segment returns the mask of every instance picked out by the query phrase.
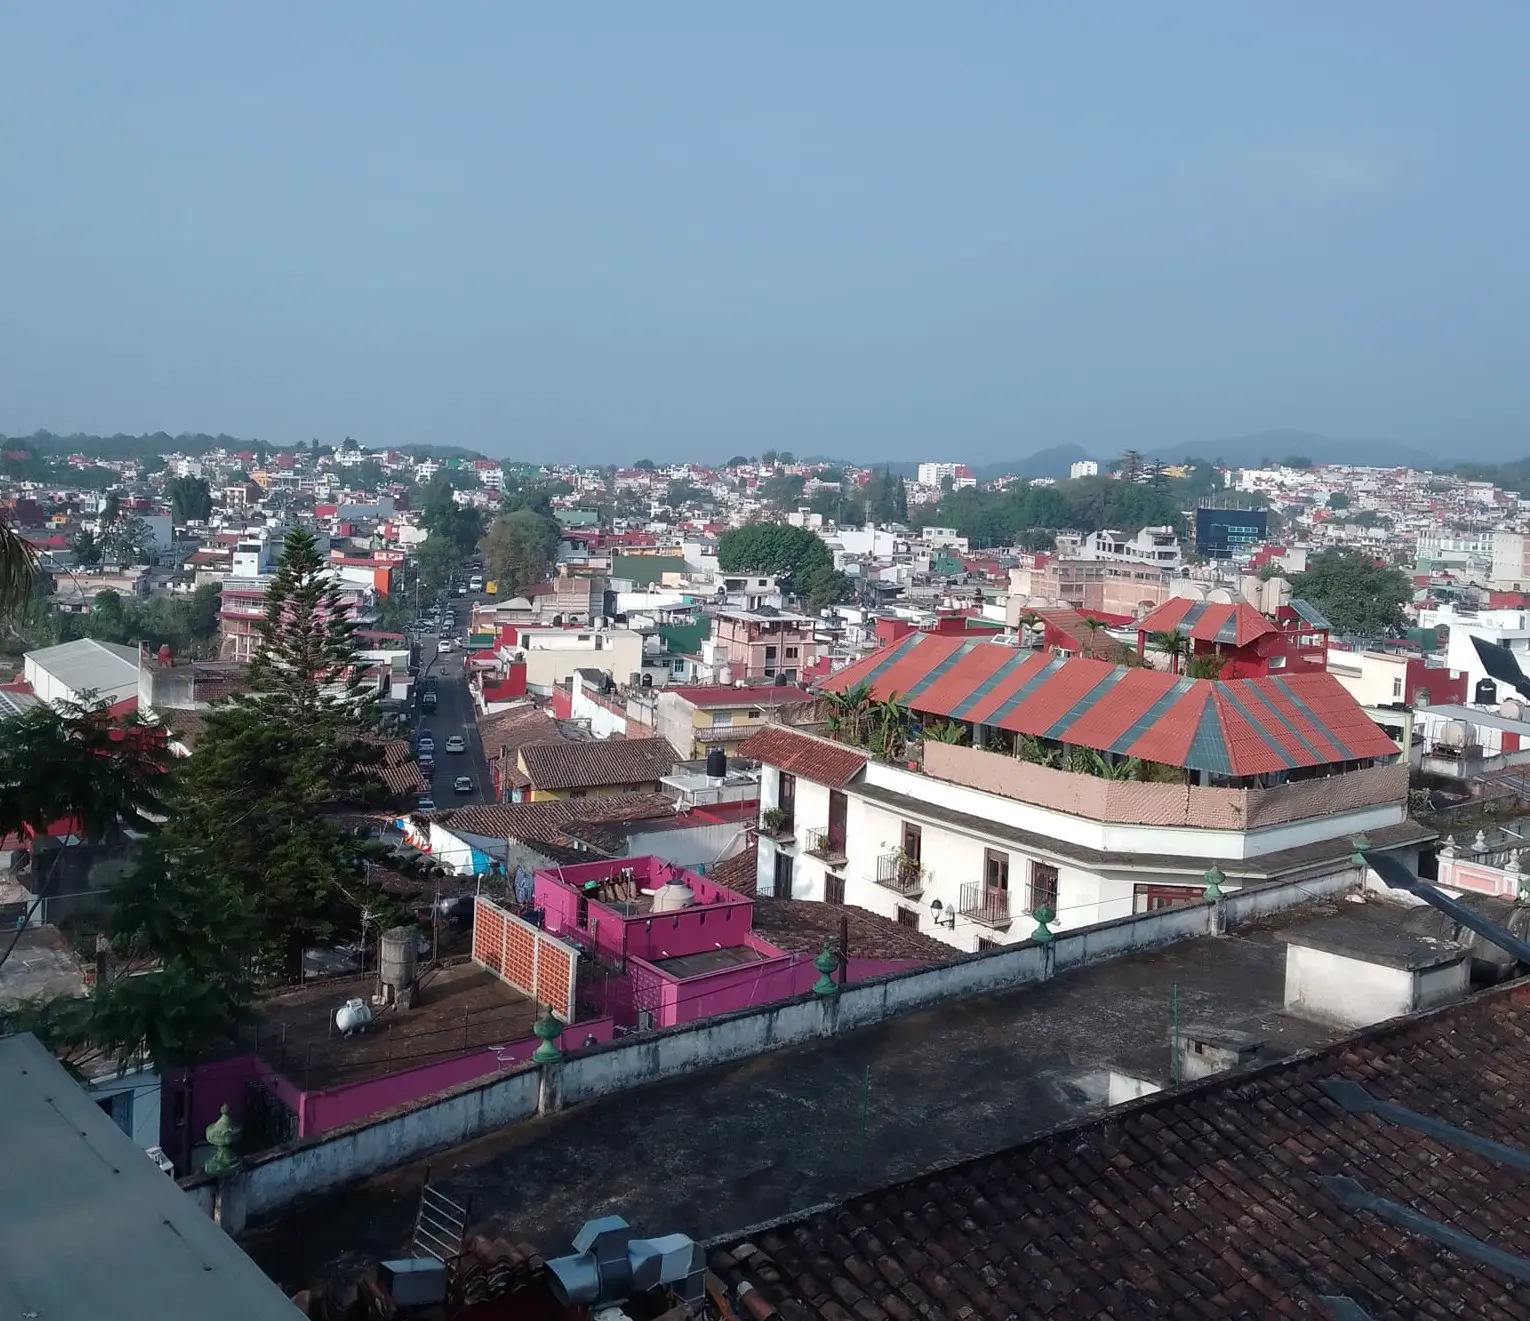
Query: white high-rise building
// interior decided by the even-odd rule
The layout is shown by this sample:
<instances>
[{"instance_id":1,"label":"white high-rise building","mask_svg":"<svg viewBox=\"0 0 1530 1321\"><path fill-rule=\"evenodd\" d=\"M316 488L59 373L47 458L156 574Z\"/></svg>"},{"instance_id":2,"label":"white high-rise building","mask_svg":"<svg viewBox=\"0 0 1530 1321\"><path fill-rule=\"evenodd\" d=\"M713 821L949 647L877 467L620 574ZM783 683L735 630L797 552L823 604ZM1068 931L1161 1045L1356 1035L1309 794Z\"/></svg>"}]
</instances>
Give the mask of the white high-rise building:
<instances>
[{"instance_id":1,"label":"white high-rise building","mask_svg":"<svg viewBox=\"0 0 1530 1321\"><path fill-rule=\"evenodd\" d=\"M1070 467L1070 478L1075 479L1099 475L1099 463L1093 460L1080 460L1072 463Z\"/></svg>"},{"instance_id":2,"label":"white high-rise building","mask_svg":"<svg viewBox=\"0 0 1530 1321\"><path fill-rule=\"evenodd\" d=\"M944 478L951 477L957 487L972 486L976 484L966 463L924 462L918 466L916 481L921 485L935 487L940 486Z\"/></svg>"}]
</instances>

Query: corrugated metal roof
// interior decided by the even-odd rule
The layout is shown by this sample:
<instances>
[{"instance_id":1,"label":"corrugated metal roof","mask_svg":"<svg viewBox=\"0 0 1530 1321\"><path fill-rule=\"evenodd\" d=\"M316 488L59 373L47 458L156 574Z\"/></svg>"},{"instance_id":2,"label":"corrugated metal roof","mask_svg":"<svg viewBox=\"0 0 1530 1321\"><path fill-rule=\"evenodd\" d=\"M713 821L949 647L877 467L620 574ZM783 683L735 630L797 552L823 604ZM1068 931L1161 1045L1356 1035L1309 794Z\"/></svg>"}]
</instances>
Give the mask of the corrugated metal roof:
<instances>
[{"instance_id":1,"label":"corrugated metal roof","mask_svg":"<svg viewBox=\"0 0 1530 1321\"><path fill-rule=\"evenodd\" d=\"M1202 602L1177 598L1166 602L1140 620L1137 626L1140 633L1174 632L1197 641L1241 647L1279 629L1250 605L1242 602L1232 603Z\"/></svg>"},{"instance_id":2,"label":"corrugated metal roof","mask_svg":"<svg viewBox=\"0 0 1530 1321\"><path fill-rule=\"evenodd\" d=\"M1220 681L1186 678L1148 669L1119 667L1088 658L1057 658L992 643L916 634L870 656L829 678L821 687L842 692L866 682L878 701L897 697L923 716L960 719L1121 755L1225 775L1244 776L1394 755L1397 749L1332 675L1317 673Z\"/></svg>"}]
</instances>

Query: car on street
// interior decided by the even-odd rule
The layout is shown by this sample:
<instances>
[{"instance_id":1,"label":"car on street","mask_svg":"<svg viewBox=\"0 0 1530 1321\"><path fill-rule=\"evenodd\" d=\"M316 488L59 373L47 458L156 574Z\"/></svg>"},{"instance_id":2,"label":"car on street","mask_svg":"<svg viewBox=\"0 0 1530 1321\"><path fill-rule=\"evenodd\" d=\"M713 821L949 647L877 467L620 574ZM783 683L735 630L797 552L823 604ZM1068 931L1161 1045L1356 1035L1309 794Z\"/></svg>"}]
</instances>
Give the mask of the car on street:
<instances>
[{"instance_id":1,"label":"car on street","mask_svg":"<svg viewBox=\"0 0 1530 1321\"><path fill-rule=\"evenodd\" d=\"M433 756L427 753L419 756L417 763L420 773L428 779L433 776L435 768L434 760Z\"/></svg>"},{"instance_id":2,"label":"car on street","mask_svg":"<svg viewBox=\"0 0 1530 1321\"><path fill-rule=\"evenodd\" d=\"M442 638L438 644L438 652L442 654L447 654L452 652L455 648L455 642L448 636Z\"/></svg>"},{"instance_id":3,"label":"car on street","mask_svg":"<svg viewBox=\"0 0 1530 1321\"><path fill-rule=\"evenodd\" d=\"M448 754L455 753L464 753L466 749L465 737L458 735L452 735L447 738L445 745L445 750Z\"/></svg>"},{"instance_id":4,"label":"car on street","mask_svg":"<svg viewBox=\"0 0 1530 1321\"><path fill-rule=\"evenodd\" d=\"M419 736L417 747L419 755L432 755L434 751L434 740L432 735L427 731L422 731Z\"/></svg>"},{"instance_id":5,"label":"car on street","mask_svg":"<svg viewBox=\"0 0 1530 1321\"><path fill-rule=\"evenodd\" d=\"M417 810L427 812L436 810L436 804L433 798L428 796L421 796L417 801Z\"/></svg>"},{"instance_id":6,"label":"car on street","mask_svg":"<svg viewBox=\"0 0 1530 1321\"><path fill-rule=\"evenodd\" d=\"M471 777L467 776L458 776L454 781L453 786L454 792L461 794L469 793L473 792L474 785Z\"/></svg>"}]
</instances>

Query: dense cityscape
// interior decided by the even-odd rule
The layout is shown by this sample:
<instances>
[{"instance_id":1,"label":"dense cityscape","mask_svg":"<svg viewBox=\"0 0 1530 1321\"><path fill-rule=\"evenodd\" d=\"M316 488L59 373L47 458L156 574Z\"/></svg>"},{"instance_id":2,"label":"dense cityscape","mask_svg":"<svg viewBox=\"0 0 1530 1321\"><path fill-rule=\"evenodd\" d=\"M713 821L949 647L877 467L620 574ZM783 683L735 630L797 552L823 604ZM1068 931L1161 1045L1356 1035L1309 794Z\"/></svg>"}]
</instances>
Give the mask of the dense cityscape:
<instances>
[{"instance_id":1,"label":"dense cityscape","mask_svg":"<svg viewBox=\"0 0 1530 1321\"><path fill-rule=\"evenodd\" d=\"M705 1031L718 1059L762 1048L725 1043L730 1027L763 1013L764 1049L829 1033L856 993L876 995L851 1019L906 1032L881 996L897 985L919 1006L1046 978L1071 941L1114 930L1142 985L1127 993L1110 955L1073 976L1071 996L1102 1013L1141 1001L1140 1023L1091 1042L1067 1097L1033 1098L1038 1125L1328 1042L1425 1002L1352 994L1349 969L1384 968L1426 936L1460 997L1479 974L1449 907L1424 927L1379 903L1341 914L1324 899L1392 883L1382 857L1470 902L1490 945L1517 898L1529 751L1530 560L1520 494L1483 473L1278 462L1071 461L1059 476L983 475L956 461L873 468L771 452L719 464L545 467L449 450L373 450L352 439L284 448L211 438L39 436L2 442L6 617L4 821L0 1013L57 1055L110 1120L214 1212L283 1286L392 1299L404 1240L452 1292L533 1288L542 1249L475 1231L457 1175L361 1226L303 1202L438 1149L453 1096L542 1113L673 1071L608 1054L657 1034ZM705 1237L814 1199L849 1176L827 1152L807 1170L741 1195L699 1186L657 1204ZM570 1234L601 1193L568 1185L567 1152L500 1214L536 1244ZM1160 972L1148 947L1234 926L1260 913L1236 972L1182 944ZM714 1256L714 1306L762 1288L773 1267L744 1247ZM338 1173L295 1172L262 1193L259 1161L334 1142ZM876 1151L889 1178L923 1159L904 1122L881 1116ZM1152 1014L1170 983L1193 1013L1161 1058ZM386 1158L345 1148L358 1124L391 1132ZM577 1083L577 1062L605 1060L612 1080Z\"/></svg>"}]
</instances>

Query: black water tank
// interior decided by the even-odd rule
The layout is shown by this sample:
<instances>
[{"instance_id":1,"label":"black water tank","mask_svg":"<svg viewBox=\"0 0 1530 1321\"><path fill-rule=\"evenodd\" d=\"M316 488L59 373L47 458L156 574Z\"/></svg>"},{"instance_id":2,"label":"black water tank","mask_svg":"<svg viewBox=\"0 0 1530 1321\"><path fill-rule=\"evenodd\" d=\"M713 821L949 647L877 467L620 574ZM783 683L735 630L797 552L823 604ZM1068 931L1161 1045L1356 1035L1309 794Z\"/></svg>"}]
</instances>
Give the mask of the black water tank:
<instances>
[{"instance_id":1,"label":"black water tank","mask_svg":"<svg viewBox=\"0 0 1530 1321\"><path fill-rule=\"evenodd\" d=\"M1490 678L1483 678L1476 683L1474 693L1474 703L1481 705L1493 705L1497 703L1497 686L1494 680Z\"/></svg>"},{"instance_id":2,"label":"black water tank","mask_svg":"<svg viewBox=\"0 0 1530 1321\"><path fill-rule=\"evenodd\" d=\"M725 778L727 771L727 758L724 749L720 747L711 747L708 753L706 763L706 773L709 778L718 779Z\"/></svg>"}]
</instances>

